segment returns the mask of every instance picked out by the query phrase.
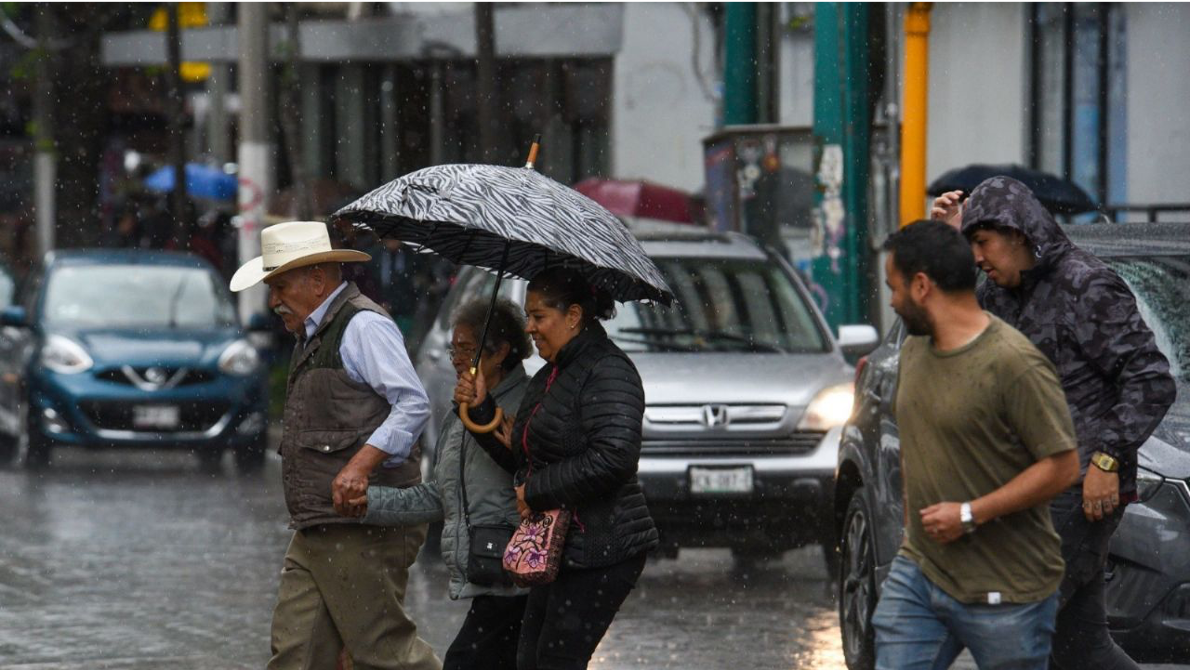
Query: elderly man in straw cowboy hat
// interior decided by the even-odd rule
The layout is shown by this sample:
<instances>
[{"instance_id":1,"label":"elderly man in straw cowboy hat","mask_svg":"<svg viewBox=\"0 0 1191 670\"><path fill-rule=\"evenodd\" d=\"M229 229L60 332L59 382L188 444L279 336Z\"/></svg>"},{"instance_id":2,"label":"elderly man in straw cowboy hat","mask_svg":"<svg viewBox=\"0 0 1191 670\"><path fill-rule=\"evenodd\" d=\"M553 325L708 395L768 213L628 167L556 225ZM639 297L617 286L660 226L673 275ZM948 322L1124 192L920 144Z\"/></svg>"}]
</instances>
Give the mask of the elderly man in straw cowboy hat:
<instances>
[{"instance_id":1,"label":"elderly man in straw cowboy hat","mask_svg":"<svg viewBox=\"0 0 1191 670\"><path fill-rule=\"evenodd\" d=\"M340 650L346 648L356 668L439 669L441 664L402 608L409 569L426 535L426 526L385 527L365 526L344 515L349 500L365 494L369 484L406 488L420 482L419 456L415 443L429 416L429 401L406 353L401 333L387 313L342 277L340 263L369 261L365 252L332 249L325 223L296 221L273 225L262 231L262 256L248 262L232 277L231 290L239 292L263 281L269 287L269 306L297 338L288 376L281 452L283 489L294 533L284 560L273 623L271 669L334 669Z\"/></svg>"}]
</instances>

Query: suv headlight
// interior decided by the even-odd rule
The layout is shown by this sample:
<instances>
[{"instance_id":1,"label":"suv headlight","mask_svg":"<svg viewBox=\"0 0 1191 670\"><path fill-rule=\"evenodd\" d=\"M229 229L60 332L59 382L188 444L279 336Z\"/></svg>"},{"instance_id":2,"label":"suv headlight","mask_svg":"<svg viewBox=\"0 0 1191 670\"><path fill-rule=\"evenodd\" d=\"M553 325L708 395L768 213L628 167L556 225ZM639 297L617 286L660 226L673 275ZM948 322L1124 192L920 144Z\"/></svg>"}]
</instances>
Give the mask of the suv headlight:
<instances>
[{"instance_id":1,"label":"suv headlight","mask_svg":"<svg viewBox=\"0 0 1191 670\"><path fill-rule=\"evenodd\" d=\"M218 367L224 373L236 376L247 376L255 372L260 363L260 357L255 347L245 340L241 339L233 342L223 351L218 360Z\"/></svg>"},{"instance_id":2,"label":"suv headlight","mask_svg":"<svg viewBox=\"0 0 1191 670\"><path fill-rule=\"evenodd\" d=\"M75 374L83 372L91 368L94 364L93 360L87 353L82 346L69 338L59 335L49 335L41 351L41 361L42 365L56 372L66 374Z\"/></svg>"},{"instance_id":3,"label":"suv headlight","mask_svg":"<svg viewBox=\"0 0 1191 670\"><path fill-rule=\"evenodd\" d=\"M854 386L851 382L826 388L820 391L809 404L798 426L800 430L826 431L844 424L851 417L854 400Z\"/></svg>"}]
</instances>

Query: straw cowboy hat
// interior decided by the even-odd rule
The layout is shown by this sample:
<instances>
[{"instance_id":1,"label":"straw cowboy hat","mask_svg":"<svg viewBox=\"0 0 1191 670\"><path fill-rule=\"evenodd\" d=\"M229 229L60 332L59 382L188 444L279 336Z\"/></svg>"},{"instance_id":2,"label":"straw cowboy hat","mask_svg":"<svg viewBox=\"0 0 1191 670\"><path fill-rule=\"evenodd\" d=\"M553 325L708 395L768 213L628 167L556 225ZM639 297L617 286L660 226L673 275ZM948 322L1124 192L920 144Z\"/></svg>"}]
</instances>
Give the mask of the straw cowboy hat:
<instances>
[{"instance_id":1,"label":"straw cowboy hat","mask_svg":"<svg viewBox=\"0 0 1191 670\"><path fill-rule=\"evenodd\" d=\"M313 221L290 221L269 226L263 229L261 236L262 255L247 262L237 270L230 282L231 291L238 292L249 288L271 277L299 267L328 262L364 262L371 259L371 255L353 250L332 248L327 227L324 223Z\"/></svg>"}]
</instances>

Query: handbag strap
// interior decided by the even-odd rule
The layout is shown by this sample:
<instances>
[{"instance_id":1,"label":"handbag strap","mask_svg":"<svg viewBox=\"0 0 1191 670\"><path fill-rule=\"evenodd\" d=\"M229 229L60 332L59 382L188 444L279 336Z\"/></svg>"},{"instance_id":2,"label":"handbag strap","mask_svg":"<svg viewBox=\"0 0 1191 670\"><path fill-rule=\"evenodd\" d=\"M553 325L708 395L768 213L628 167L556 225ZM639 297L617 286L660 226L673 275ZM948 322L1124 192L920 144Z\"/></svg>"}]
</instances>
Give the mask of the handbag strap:
<instances>
[{"instance_id":1,"label":"handbag strap","mask_svg":"<svg viewBox=\"0 0 1191 670\"><path fill-rule=\"evenodd\" d=\"M459 452L459 486L462 498L462 506L463 518L466 528L470 535L471 530L469 506L465 481L466 440L468 431L464 428L461 432L461 436Z\"/></svg>"}]
</instances>

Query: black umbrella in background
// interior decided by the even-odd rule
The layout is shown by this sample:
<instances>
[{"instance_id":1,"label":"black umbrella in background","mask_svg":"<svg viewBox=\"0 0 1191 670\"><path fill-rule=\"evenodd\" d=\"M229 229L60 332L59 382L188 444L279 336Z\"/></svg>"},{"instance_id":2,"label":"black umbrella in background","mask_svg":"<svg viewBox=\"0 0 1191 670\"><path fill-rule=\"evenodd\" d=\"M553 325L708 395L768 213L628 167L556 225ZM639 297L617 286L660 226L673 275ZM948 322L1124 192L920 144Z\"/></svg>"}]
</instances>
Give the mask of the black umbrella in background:
<instances>
[{"instance_id":1,"label":"black umbrella in background","mask_svg":"<svg viewBox=\"0 0 1191 670\"><path fill-rule=\"evenodd\" d=\"M1098 205L1082 188L1070 180L1047 173L1017 165L998 165L973 164L948 171L931 183L927 189L928 195L935 196L954 190L963 191L965 197L985 179L998 176L1005 176L1018 180L1027 186L1044 207L1054 214L1077 214L1098 210Z\"/></svg>"},{"instance_id":2,"label":"black umbrella in background","mask_svg":"<svg viewBox=\"0 0 1191 670\"><path fill-rule=\"evenodd\" d=\"M334 216L373 230L380 237L391 236L416 247L433 252L457 264L475 265L498 272L488 316L471 370L475 375L502 279L506 273L530 279L543 270L559 266L576 269L592 284L606 290L620 302L643 300L671 304L673 296L661 274L640 245L617 217L584 195L536 172L533 167L539 144L536 138L524 168L471 164L432 166L406 175L376 189L336 212ZM467 416L467 406L461 406L460 417L472 432L490 432L500 424L501 412L489 426L475 426Z\"/></svg>"}]
</instances>

